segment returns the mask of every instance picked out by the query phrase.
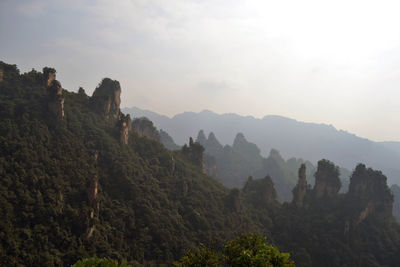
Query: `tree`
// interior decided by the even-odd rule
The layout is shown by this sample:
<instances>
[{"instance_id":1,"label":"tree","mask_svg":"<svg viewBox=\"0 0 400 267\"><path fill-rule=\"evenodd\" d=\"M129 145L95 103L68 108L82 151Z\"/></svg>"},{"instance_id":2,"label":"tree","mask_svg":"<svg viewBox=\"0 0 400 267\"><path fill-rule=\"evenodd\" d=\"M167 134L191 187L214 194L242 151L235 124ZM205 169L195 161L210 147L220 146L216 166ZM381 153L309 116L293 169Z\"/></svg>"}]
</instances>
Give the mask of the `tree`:
<instances>
[{"instance_id":1,"label":"tree","mask_svg":"<svg viewBox=\"0 0 400 267\"><path fill-rule=\"evenodd\" d=\"M100 258L94 257L92 258L88 258L80 260L73 265L71 266L74 267L128 267L127 263L123 261L120 265L117 260L110 259L106 258Z\"/></svg>"},{"instance_id":2,"label":"tree","mask_svg":"<svg viewBox=\"0 0 400 267\"><path fill-rule=\"evenodd\" d=\"M211 248L201 245L200 249L189 251L179 262L175 262L174 266L180 267L197 266L247 266L270 267L295 267L294 262L290 260L290 253L282 253L274 246L266 244L266 239L256 234L242 234L235 239L225 244L223 252L216 251Z\"/></svg>"}]
</instances>

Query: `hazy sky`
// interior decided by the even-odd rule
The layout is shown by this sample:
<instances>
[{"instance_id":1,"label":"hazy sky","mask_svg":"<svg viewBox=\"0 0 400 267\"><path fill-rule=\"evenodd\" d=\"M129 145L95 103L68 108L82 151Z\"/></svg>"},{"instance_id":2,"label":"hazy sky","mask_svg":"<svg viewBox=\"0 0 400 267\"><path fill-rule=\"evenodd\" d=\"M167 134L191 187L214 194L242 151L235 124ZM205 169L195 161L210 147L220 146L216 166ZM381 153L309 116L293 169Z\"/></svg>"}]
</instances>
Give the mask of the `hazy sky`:
<instances>
[{"instance_id":1,"label":"hazy sky","mask_svg":"<svg viewBox=\"0 0 400 267\"><path fill-rule=\"evenodd\" d=\"M170 115L186 111L212 110L218 113L232 112L259 117L270 114L276 114L304 121L326 123L373 140L400 140L400 6L397 1L315 1L187 0L104 0L34 1L0 0L0 60L15 64L24 72L34 68L41 70L44 65L57 68L57 76L64 88L75 91L82 85L89 95L104 76L119 80L122 86L122 106L135 106Z\"/></svg>"}]
</instances>

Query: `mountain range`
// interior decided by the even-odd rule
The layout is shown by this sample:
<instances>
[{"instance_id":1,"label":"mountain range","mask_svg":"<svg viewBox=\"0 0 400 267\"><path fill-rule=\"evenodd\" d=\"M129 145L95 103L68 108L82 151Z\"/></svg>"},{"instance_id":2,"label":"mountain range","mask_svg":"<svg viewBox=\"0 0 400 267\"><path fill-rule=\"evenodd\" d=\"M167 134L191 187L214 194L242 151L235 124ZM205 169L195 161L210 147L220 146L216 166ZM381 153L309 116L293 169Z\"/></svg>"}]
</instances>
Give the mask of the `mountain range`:
<instances>
[{"instance_id":1,"label":"mountain range","mask_svg":"<svg viewBox=\"0 0 400 267\"><path fill-rule=\"evenodd\" d=\"M271 149L277 149L284 158L302 158L315 164L321 158L329 159L342 167L352 170L356 164L362 162L374 168L382 170L387 176L389 184L400 184L400 142L376 142L363 138L342 130L338 130L331 125L302 122L276 115L269 115L260 119L249 116L241 116L233 113L225 114L218 114L208 110L200 112L186 112L170 117L135 107L121 109L126 113L134 117L146 117L152 121L156 127L168 132L178 145L186 143L188 136L196 136L201 129L206 133L213 132L218 138L222 145L232 144L237 133L243 133L249 141L255 143L260 149L262 156L268 156Z\"/></svg>"},{"instance_id":2,"label":"mountain range","mask_svg":"<svg viewBox=\"0 0 400 267\"><path fill-rule=\"evenodd\" d=\"M206 174L205 149L199 142L204 142L210 153L217 145L214 138L199 135L198 142L189 137L189 143L177 148L166 132L158 131L150 120L142 118L132 120L130 116L120 111L121 87L119 81L103 78L90 97L82 87L76 92L67 91L56 78L56 69L45 67L42 72L34 70L21 74L17 67L0 61L0 185L0 266L69 266L81 259L97 257L113 259L135 266L168 266L187 255L198 256L196 246L210 257L210 246L220 252L226 248L225 241L249 232L266 237L268 243L288 253L298 267L399 266L400 227L391 214L398 212L399 206L394 205L393 194L399 194L398 187L391 192L384 174L363 164L355 166L346 193L340 192L342 186L337 165L326 159L319 160L315 166L312 186L306 177L312 168L306 162L282 160L274 149L265 163L268 169L286 167L297 174L297 182L292 191L293 201L280 204L273 180L269 174L262 177L248 177L242 188L228 188ZM258 160L263 160L256 145L246 140L243 134L237 134L232 147L226 146L229 168L243 159L247 161L245 166L256 169ZM244 266L239 263L228 266ZM278 262L272 266L284 266ZM168 144L169 150L161 142ZM194 266L207 266L199 263Z\"/></svg>"}]
</instances>

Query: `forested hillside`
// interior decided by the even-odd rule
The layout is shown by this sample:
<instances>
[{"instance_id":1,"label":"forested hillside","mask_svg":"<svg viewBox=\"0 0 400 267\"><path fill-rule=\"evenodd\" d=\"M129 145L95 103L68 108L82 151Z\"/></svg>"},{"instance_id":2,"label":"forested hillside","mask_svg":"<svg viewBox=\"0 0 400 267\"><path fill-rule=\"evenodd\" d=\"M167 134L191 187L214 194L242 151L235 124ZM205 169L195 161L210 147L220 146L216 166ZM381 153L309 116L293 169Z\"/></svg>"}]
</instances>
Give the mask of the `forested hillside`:
<instances>
[{"instance_id":1,"label":"forested hillside","mask_svg":"<svg viewBox=\"0 0 400 267\"><path fill-rule=\"evenodd\" d=\"M281 252L289 252L297 266L399 266L400 228L392 217L393 197L387 185L387 178L381 172L369 168L362 164L356 166L350 180L349 190L346 194L339 193L341 186L338 167L328 160L319 160L312 187L309 183L307 166L302 164L296 173L297 179L292 202L283 204L279 203L273 180L270 176L247 178L243 188L228 189L210 176L206 176L204 147L192 139L181 150L169 151L158 141L169 136L158 132L150 121L144 119L134 120L120 111L121 88L119 82L108 78L102 80L91 97L80 87L77 93L66 91L56 79L56 71L51 68L20 74L16 66L0 62L0 216L0 266L69 266L79 259L96 256L128 261L131 265L151 265L168 264L182 257L188 249L198 247L201 242L220 251L224 242L244 233L258 233L266 237L268 243L278 246ZM254 147L238 140L238 151L253 151Z\"/></svg>"}]
</instances>

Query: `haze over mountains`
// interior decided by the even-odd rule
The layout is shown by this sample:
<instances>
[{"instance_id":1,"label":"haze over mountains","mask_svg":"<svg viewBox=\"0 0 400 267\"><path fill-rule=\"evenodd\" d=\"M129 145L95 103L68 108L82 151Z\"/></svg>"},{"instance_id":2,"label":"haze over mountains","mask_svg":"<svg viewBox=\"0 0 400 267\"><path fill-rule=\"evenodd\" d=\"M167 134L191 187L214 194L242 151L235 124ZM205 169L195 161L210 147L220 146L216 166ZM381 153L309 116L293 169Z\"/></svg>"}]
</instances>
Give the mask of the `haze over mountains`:
<instances>
[{"instance_id":1,"label":"haze over mountains","mask_svg":"<svg viewBox=\"0 0 400 267\"><path fill-rule=\"evenodd\" d=\"M357 163L362 162L374 168L379 169L388 176L388 184L400 183L400 142L375 142L335 128L331 125L300 122L292 119L274 115L268 115L261 119L250 116L245 117L235 114L217 114L208 110L197 113L193 112L186 112L178 114L171 118L148 110L133 107L123 109L124 113L128 113L135 117L146 117L153 121L156 127L167 131L173 138L177 144L182 145L187 142L189 136L195 137L200 130L204 130L205 134L213 131L223 145L232 144L237 133L242 132L249 141L254 143L260 148L262 155L267 156L272 148L278 149L284 158L297 157L305 159L315 163L322 158L328 159L345 168L352 170Z\"/></svg>"}]
</instances>

